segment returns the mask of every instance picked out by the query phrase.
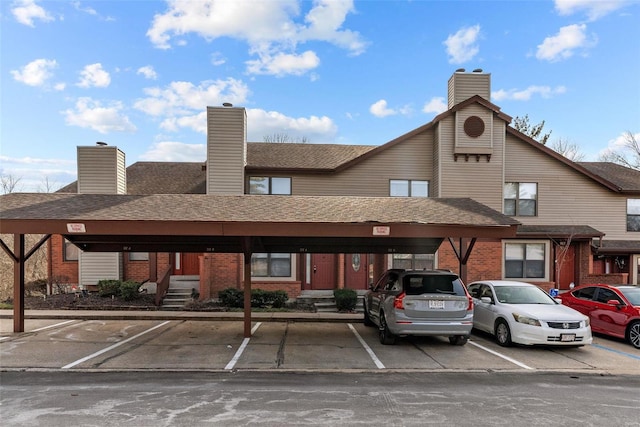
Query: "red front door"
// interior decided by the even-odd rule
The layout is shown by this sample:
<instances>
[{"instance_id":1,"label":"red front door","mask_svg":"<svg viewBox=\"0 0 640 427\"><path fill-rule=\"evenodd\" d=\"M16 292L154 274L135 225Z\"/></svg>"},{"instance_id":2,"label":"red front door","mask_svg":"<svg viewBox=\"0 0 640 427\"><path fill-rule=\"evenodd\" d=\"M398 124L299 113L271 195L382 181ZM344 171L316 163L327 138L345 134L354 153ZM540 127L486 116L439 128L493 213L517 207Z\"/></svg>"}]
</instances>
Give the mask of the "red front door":
<instances>
[{"instance_id":1,"label":"red front door","mask_svg":"<svg viewBox=\"0 0 640 427\"><path fill-rule=\"evenodd\" d=\"M332 254L311 254L311 290L331 290L336 288L336 255Z\"/></svg>"},{"instance_id":2,"label":"red front door","mask_svg":"<svg viewBox=\"0 0 640 427\"><path fill-rule=\"evenodd\" d=\"M369 282L368 267L368 256L365 254L345 254L345 264L344 268L345 274L345 287L352 289L368 289Z\"/></svg>"},{"instance_id":3,"label":"red front door","mask_svg":"<svg viewBox=\"0 0 640 427\"><path fill-rule=\"evenodd\" d=\"M176 253L176 262L175 260L173 275L199 275L199 259L200 253Z\"/></svg>"},{"instance_id":4,"label":"red front door","mask_svg":"<svg viewBox=\"0 0 640 427\"><path fill-rule=\"evenodd\" d=\"M569 289L570 283L575 283L575 245L570 245L568 246L558 246L556 253L557 283L558 289Z\"/></svg>"}]
</instances>

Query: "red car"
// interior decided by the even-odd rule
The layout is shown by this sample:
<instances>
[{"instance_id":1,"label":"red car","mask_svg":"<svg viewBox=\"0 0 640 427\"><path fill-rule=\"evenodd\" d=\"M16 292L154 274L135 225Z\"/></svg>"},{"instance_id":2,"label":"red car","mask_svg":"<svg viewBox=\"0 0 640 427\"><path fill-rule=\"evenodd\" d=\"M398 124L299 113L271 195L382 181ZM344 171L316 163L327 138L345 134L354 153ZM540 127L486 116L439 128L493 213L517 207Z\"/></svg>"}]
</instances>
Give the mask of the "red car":
<instances>
[{"instance_id":1,"label":"red car","mask_svg":"<svg viewBox=\"0 0 640 427\"><path fill-rule=\"evenodd\" d=\"M621 285L592 284L579 286L559 296L563 304L568 306L590 317L592 331L624 339L636 348L640 349L640 287L632 285Z\"/></svg>"}]
</instances>

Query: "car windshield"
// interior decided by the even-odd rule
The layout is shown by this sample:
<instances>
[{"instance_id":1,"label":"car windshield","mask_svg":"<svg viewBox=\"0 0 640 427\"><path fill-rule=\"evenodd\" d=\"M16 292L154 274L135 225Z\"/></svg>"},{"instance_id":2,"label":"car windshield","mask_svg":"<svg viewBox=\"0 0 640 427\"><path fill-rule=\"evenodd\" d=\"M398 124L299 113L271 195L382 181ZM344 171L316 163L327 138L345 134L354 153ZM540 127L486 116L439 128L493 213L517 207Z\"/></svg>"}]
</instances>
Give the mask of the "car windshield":
<instances>
[{"instance_id":1,"label":"car windshield","mask_svg":"<svg viewBox=\"0 0 640 427\"><path fill-rule=\"evenodd\" d=\"M540 289L534 286L496 286L494 288L497 299L500 303L511 304L543 304L552 305L557 304L553 299Z\"/></svg>"},{"instance_id":2,"label":"car windshield","mask_svg":"<svg viewBox=\"0 0 640 427\"><path fill-rule=\"evenodd\" d=\"M636 306L640 306L640 288L618 288L618 289L627 299L632 305Z\"/></svg>"},{"instance_id":3,"label":"car windshield","mask_svg":"<svg viewBox=\"0 0 640 427\"><path fill-rule=\"evenodd\" d=\"M435 293L457 295L465 295L464 287L462 283L456 275L406 275L403 280L404 288L407 295L418 295L426 293Z\"/></svg>"}]
</instances>

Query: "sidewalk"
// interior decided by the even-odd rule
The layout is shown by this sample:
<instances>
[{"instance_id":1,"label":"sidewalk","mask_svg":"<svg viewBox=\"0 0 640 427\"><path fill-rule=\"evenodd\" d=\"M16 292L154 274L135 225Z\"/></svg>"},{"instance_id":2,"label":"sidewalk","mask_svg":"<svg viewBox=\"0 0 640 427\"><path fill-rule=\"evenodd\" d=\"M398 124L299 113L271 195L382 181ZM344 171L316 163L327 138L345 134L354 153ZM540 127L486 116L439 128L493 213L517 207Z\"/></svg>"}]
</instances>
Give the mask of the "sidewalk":
<instances>
[{"instance_id":1,"label":"sidewalk","mask_svg":"<svg viewBox=\"0 0 640 427\"><path fill-rule=\"evenodd\" d=\"M217 312L195 311L124 310L25 310L25 319L72 319L97 320L187 320L240 321L244 319L244 312ZM364 316L360 313L304 312L251 312L251 319L264 322L275 321L318 322L343 322L347 323L362 322ZM5 319L13 318L13 310L0 310L0 318Z\"/></svg>"}]
</instances>

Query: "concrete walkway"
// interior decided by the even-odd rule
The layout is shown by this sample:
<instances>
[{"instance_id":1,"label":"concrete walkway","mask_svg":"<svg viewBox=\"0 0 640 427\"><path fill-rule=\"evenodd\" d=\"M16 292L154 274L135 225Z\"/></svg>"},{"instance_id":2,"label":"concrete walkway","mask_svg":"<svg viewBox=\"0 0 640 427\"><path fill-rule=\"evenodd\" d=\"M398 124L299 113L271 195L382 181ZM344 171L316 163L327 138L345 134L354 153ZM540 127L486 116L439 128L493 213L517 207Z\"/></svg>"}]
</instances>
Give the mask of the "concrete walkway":
<instances>
[{"instance_id":1,"label":"concrete walkway","mask_svg":"<svg viewBox=\"0 0 640 427\"><path fill-rule=\"evenodd\" d=\"M147 319L160 320L204 320L227 321L242 321L244 317L244 312L223 312L189 311L129 310L25 310L25 319L86 319L109 320L143 320ZM258 320L263 322L276 321L321 322L340 322L353 323L362 322L364 316L360 313L302 312L251 312L252 320ZM0 310L0 318L7 319L13 318L13 310Z\"/></svg>"}]
</instances>

